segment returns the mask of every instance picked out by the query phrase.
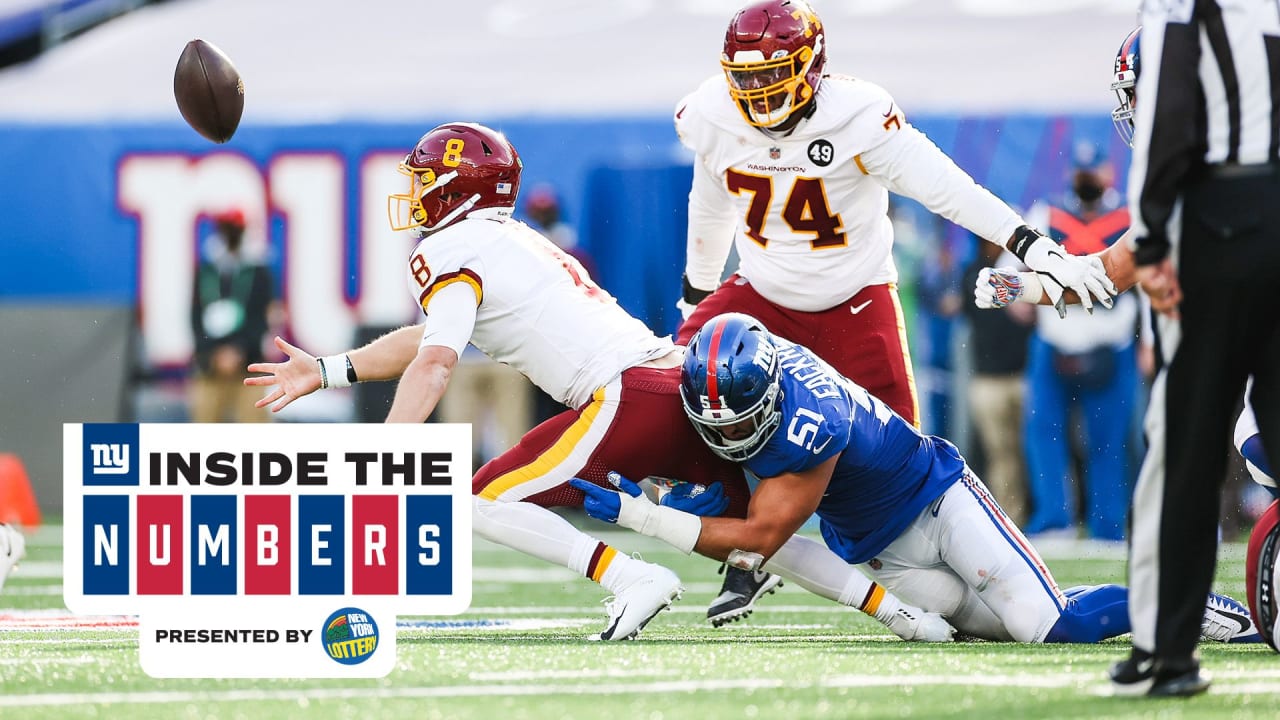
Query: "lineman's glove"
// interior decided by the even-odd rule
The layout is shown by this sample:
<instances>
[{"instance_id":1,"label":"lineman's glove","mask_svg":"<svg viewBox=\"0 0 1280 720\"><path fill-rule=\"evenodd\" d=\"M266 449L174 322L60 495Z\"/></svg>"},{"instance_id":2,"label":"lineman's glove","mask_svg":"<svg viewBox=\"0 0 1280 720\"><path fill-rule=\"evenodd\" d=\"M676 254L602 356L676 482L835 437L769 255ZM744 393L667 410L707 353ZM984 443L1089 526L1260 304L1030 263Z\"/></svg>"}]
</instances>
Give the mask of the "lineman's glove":
<instances>
[{"instance_id":1,"label":"lineman's glove","mask_svg":"<svg viewBox=\"0 0 1280 720\"><path fill-rule=\"evenodd\" d=\"M1044 291L1063 318L1066 312L1063 292L1068 289L1075 291L1086 311L1092 313L1094 299L1109 308L1113 305L1112 296L1119 292L1107 276L1100 260L1095 257L1070 255L1054 241L1028 226L1023 225L1015 231L1014 254L1039 276Z\"/></svg>"},{"instance_id":2,"label":"lineman's glove","mask_svg":"<svg viewBox=\"0 0 1280 720\"><path fill-rule=\"evenodd\" d=\"M676 306L681 313L682 319L687 320L695 310L697 304L707 297L712 292L695 288L689 281L687 273L682 276L682 293L681 298L677 301Z\"/></svg>"},{"instance_id":3,"label":"lineman's glove","mask_svg":"<svg viewBox=\"0 0 1280 720\"><path fill-rule=\"evenodd\" d=\"M974 290L975 305L980 309L997 309L1004 308L1016 302L1035 304L1043 297L1043 289L1037 274L1029 272L1021 272L1009 267L1000 268L982 268L979 272Z\"/></svg>"}]
</instances>

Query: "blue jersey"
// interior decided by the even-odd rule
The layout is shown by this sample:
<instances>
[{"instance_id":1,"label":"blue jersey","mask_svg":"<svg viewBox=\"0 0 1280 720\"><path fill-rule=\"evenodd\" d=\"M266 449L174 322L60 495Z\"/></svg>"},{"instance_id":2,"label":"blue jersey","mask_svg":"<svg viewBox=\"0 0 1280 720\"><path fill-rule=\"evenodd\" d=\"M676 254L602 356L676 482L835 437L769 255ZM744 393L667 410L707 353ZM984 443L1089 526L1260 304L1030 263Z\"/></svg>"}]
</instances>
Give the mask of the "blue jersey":
<instances>
[{"instance_id":1,"label":"blue jersey","mask_svg":"<svg viewBox=\"0 0 1280 720\"><path fill-rule=\"evenodd\" d=\"M827 489L817 509L828 545L850 563L865 563L889 545L931 503L964 474L965 462L954 445L940 437L926 436L861 387L841 375L806 348L774 336L781 370L781 424L759 452L745 462L747 469L766 482L769 477L809 470L836 455L840 456Z\"/></svg>"}]
</instances>

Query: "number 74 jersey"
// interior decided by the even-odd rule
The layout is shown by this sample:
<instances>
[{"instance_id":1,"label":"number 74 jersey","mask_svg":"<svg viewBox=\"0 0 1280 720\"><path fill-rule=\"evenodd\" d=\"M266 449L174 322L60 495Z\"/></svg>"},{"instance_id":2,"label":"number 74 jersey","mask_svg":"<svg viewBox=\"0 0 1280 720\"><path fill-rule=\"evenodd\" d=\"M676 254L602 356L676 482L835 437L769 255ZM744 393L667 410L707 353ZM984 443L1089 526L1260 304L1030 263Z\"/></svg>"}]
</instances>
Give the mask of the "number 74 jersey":
<instances>
[{"instance_id":1,"label":"number 74 jersey","mask_svg":"<svg viewBox=\"0 0 1280 720\"><path fill-rule=\"evenodd\" d=\"M726 92L723 76L718 74L678 104L674 123L682 142L696 153L698 162L691 200L691 234L705 234L709 245L733 233L741 264L739 271L768 301L801 311L823 311L847 299L866 286L897 281L897 272L891 257L892 229L887 215L888 197L885 187L867 174L859 157L908 127L900 110L886 91L870 82L837 75L827 77L819 87L814 112L786 137L775 137L745 123ZM699 216L710 221L713 227L698 222Z\"/></svg>"}]
</instances>

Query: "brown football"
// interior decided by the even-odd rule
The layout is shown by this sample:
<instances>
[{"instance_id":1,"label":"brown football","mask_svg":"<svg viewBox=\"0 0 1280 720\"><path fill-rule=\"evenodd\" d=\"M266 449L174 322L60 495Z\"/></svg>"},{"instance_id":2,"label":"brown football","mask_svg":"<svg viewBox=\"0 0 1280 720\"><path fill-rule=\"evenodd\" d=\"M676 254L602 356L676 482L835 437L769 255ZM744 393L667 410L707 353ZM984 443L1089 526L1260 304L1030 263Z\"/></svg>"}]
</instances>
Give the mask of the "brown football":
<instances>
[{"instance_id":1,"label":"brown football","mask_svg":"<svg viewBox=\"0 0 1280 720\"><path fill-rule=\"evenodd\" d=\"M212 44L199 38L187 43L177 63L174 78L174 94L180 112L189 125L204 137L216 143L225 143L233 136L241 119L244 103L244 85L239 73L225 53Z\"/></svg>"}]
</instances>

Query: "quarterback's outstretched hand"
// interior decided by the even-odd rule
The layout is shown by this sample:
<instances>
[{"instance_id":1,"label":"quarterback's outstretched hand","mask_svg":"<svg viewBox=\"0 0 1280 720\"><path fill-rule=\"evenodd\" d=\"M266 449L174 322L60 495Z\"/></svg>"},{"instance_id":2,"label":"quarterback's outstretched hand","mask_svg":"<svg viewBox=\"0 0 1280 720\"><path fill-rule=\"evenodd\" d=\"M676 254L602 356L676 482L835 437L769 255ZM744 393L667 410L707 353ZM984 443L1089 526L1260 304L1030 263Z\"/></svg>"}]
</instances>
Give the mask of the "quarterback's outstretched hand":
<instances>
[{"instance_id":1,"label":"quarterback's outstretched hand","mask_svg":"<svg viewBox=\"0 0 1280 720\"><path fill-rule=\"evenodd\" d=\"M1109 309L1113 304L1112 296L1119 292L1107 276L1101 261L1096 257L1071 255L1054 241L1028 226L1021 226L1014 234L1015 241L1012 250L1040 279L1044 292L1062 317L1066 315L1064 292L1069 289L1076 293L1085 309L1092 314L1094 299Z\"/></svg>"},{"instance_id":2,"label":"quarterback's outstretched hand","mask_svg":"<svg viewBox=\"0 0 1280 720\"><path fill-rule=\"evenodd\" d=\"M928 612L904 603L893 614L885 624L891 630L902 639L906 641L937 642L952 642L956 631L941 614Z\"/></svg>"},{"instance_id":3,"label":"quarterback's outstretched hand","mask_svg":"<svg viewBox=\"0 0 1280 720\"><path fill-rule=\"evenodd\" d=\"M260 362L248 365L247 371L251 373L268 373L264 375L252 376L244 379L244 384L250 386L265 386L278 385L275 389L255 403L255 407L260 408L272 403L271 412L278 412L295 400L321 388L321 377L316 358L305 351L290 344L277 335L274 339L275 346L289 358L283 363Z\"/></svg>"},{"instance_id":4,"label":"quarterback's outstretched hand","mask_svg":"<svg viewBox=\"0 0 1280 720\"><path fill-rule=\"evenodd\" d=\"M680 483L660 497L660 505L699 516L713 517L721 515L729 505L729 499L724 493L722 482L716 482L708 486L692 483Z\"/></svg>"}]
</instances>

